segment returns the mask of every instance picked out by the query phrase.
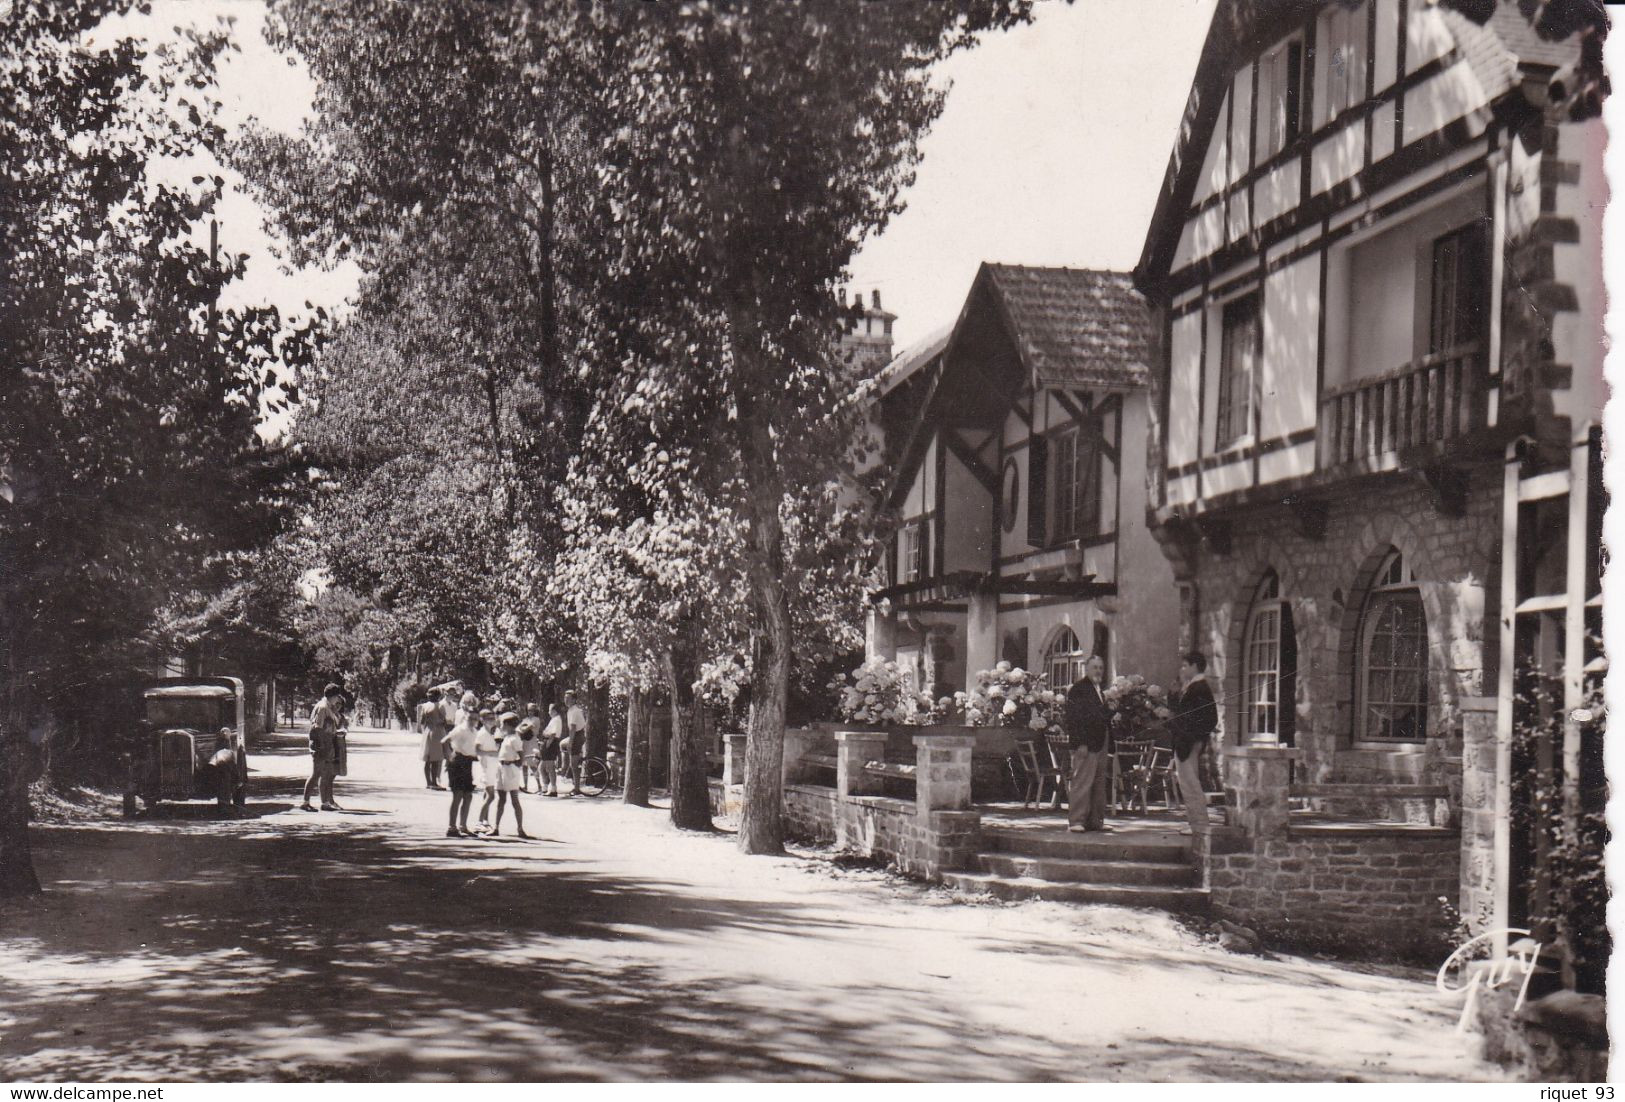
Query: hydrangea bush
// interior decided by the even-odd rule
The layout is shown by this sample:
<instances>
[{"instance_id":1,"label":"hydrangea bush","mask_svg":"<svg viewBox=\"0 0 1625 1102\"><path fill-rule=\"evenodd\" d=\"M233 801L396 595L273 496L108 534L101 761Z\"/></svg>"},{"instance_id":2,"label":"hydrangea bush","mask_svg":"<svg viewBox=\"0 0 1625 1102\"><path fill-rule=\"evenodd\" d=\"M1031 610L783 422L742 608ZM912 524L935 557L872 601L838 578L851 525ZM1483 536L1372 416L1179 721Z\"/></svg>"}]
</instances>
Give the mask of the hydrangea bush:
<instances>
[{"instance_id":1,"label":"hydrangea bush","mask_svg":"<svg viewBox=\"0 0 1625 1102\"><path fill-rule=\"evenodd\" d=\"M914 685L913 674L896 663L876 657L866 661L857 669L832 680L829 685L838 695L838 712L844 720L867 724L922 724L931 721L932 706L929 694L918 691Z\"/></svg>"},{"instance_id":2,"label":"hydrangea bush","mask_svg":"<svg viewBox=\"0 0 1625 1102\"><path fill-rule=\"evenodd\" d=\"M1166 690L1158 684L1148 684L1142 675L1117 676L1101 695L1112 714L1112 724L1119 734L1132 735L1165 724L1171 715Z\"/></svg>"},{"instance_id":3,"label":"hydrangea bush","mask_svg":"<svg viewBox=\"0 0 1625 1102\"><path fill-rule=\"evenodd\" d=\"M1019 726L1042 732L1059 725L1064 705L1064 693L1051 690L1043 675L1028 671L1002 660L993 669L980 671L975 676L975 687L969 692L957 692L952 698L944 697L937 705L942 713L952 709L961 714L965 723L971 726Z\"/></svg>"}]
</instances>

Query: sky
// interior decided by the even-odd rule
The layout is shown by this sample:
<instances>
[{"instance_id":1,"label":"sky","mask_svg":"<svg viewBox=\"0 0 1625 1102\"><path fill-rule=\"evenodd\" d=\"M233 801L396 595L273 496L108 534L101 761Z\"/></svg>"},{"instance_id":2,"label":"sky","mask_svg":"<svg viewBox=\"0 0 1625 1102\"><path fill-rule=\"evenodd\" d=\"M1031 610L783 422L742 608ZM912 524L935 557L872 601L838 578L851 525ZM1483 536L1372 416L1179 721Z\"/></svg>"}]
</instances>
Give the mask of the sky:
<instances>
[{"instance_id":1,"label":"sky","mask_svg":"<svg viewBox=\"0 0 1625 1102\"><path fill-rule=\"evenodd\" d=\"M852 287L865 293L879 288L884 307L899 316L893 328L899 350L954 322L981 261L1126 270L1137 262L1215 0L1080 0L1068 6L1049 0L1039 4L1034 24L998 35L943 64L940 76L953 82L945 111L921 145L924 157L904 213L862 248L852 265Z\"/></svg>"},{"instance_id":2,"label":"sky","mask_svg":"<svg viewBox=\"0 0 1625 1102\"><path fill-rule=\"evenodd\" d=\"M894 329L899 349L954 321L980 261L1127 269L1136 261L1215 0L1040 0L1034 24L995 36L943 64L938 78L952 84L945 111L921 145L924 159L902 215L864 245L852 264L853 289L881 291L885 307L899 315ZM265 9L260 0L158 0L150 17L131 16L108 30L143 32L156 43L179 22L206 24L223 15L234 19L239 52L228 55L219 77L224 124L232 128L253 116L274 129L294 133L310 109L314 85L305 69L273 51L260 34ZM355 290L357 271L286 273L272 254L273 241L261 230L262 214L242 190L232 190L221 207L223 246L251 254L248 276L230 295L232 305L272 301L286 312L302 312L305 300L333 309Z\"/></svg>"}]
</instances>

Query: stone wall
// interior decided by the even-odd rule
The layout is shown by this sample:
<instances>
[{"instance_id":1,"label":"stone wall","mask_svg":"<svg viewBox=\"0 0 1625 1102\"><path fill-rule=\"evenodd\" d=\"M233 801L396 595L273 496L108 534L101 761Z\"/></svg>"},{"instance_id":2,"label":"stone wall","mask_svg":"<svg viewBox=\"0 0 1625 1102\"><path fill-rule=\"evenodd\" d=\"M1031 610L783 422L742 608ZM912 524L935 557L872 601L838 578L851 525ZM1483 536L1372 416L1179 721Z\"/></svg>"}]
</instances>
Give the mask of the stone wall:
<instances>
[{"instance_id":1,"label":"stone wall","mask_svg":"<svg viewBox=\"0 0 1625 1102\"><path fill-rule=\"evenodd\" d=\"M1257 930L1267 941L1277 944L1392 957L1400 954L1434 964L1445 955L1447 926L1439 898L1455 901L1460 869L1460 842L1453 832L1435 828L1299 827L1289 837L1251 840L1233 835L1214 837L1207 862L1212 914Z\"/></svg>"},{"instance_id":2,"label":"stone wall","mask_svg":"<svg viewBox=\"0 0 1625 1102\"><path fill-rule=\"evenodd\" d=\"M918 814L915 801L879 796L840 796L834 788L812 785L790 785L785 788L785 814L787 834L801 841L833 843L842 850L881 860L907 874L934 881L944 870L970 867L980 847L980 815L974 811L940 811Z\"/></svg>"},{"instance_id":3,"label":"stone wall","mask_svg":"<svg viewBox=\"0 0 1625 1102\"><path fill-rule=\"evenodd\" d=\"M1205 541L1191 556L1195 594L1187 606L1190 639L1210 657L1209 675L1222 706L1222 744L1234 745L1241 730L1243 648L1247 617L1259 584L1271 569L1279 576L1281 597L1291 605L1298 648L1295 708L1296 744L1303 752L1296 780L1304 782L1446 781L1441 759L1460 755L1460 700L1494 684L1495 648L1485 646L1486 631L1498 615L1500 515L1503 477L1500 461L1485 461L1474 469L1464 491L1464 515L1452 516L1418 475L1396 475L1366 481L1356 495L1337 495L1323 504L1322 529L1286 505L1264 505L1232 518L1227 552ZM1354 697L1360 613L1376 572L1390 547L1398 548L1416 576L1427 615L1431 654L1429 739L1417 748L1355 749Z\"/></svg>"}]
</instances>

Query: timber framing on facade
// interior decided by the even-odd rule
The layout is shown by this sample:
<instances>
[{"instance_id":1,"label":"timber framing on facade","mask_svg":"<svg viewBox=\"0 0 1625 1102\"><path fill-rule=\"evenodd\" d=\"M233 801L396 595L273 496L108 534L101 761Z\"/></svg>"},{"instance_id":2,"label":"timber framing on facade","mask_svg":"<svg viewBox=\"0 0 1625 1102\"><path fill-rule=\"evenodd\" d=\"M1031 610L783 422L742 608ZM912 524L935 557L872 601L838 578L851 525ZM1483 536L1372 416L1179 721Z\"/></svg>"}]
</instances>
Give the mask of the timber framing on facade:
<instances>
[{"instance_id":1,"label":"timber framing on facade","mask_svg":"<svg viewBox=\"0 0 1625 1102\"><path fill-rule=\"evenodd\" d=\"M1545 684L1547 705L1574 715L1598 669L1600 483L1602 123L1575 120L1565 98L1580 57L1579 37L1543 38L1514 0L1478 4L1477 19L1430 0L1220 3L1134 279L1150 306L1156 344L1149 453L1149 521L1177 578L1182 642L1211 655L1228 748L1288 747L1295 793L1307 809L1392 823L1444 793L1443 825L1460 831L1460 911L1478 930L1522 925L1550 911L1537 875L1545 843L1525 828L1535 779L1561 787L1571 813L1600 799L1600 725L1570 721L1551 745L1529 747L1513 734L1535 722L1528 687Z\"/></svg>"},{"instance_id":2,"label":"timber framing on facade","mask_svg":"<svg viewBox=\"0 0 1625 1102\"><path fill-rule=\"evenodd\" d=\"M868 652L903 661L935 696L953 692L1002 659L1050 674L1055 683L1071 684L1089 653L1101 651L1115 668L1170 674L1178 655L1162 653L1176 618L1171 576L1146 529L1144 458L1152 348L1144 303L1123 273L983 264L952 330L897 358L883 375L878 417L885 431L889 475L884 501L901 522L886 554L887 584L872 595ZM1164 624L1164 630L1115 631L1128 615L1139 625ZM1121 565L1130 557L1152 567L1125 573Z\"/></svg>"}]
</instances>

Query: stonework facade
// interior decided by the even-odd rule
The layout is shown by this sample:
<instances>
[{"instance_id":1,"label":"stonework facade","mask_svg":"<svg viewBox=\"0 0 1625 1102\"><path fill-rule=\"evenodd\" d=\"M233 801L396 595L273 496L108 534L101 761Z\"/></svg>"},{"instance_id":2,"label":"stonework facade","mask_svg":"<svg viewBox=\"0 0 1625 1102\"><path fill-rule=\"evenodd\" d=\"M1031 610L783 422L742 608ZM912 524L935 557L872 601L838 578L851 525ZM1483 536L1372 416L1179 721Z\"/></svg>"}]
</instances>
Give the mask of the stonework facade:
<instances>
[{"instance_id":1,"label":"stonework facade","mask_svg":"<svg viewBox=\"0 0 1625 1102\"><path fill-rule=\"evenodd\" d=\"M1441 901L1454 901L1460 870L1459 842L1452 832L1440 829L1372 826L1297 830L1291 836L1240 846L1230 853L1217 838L1207 866L1212 914L1250 926L1274 944L1390 956L1403 955L1423 961L1436 961L1449 953L1445 940L1450 928Z\"/></svg>"},{"instance_id":2,"label":"stonework facade","mask_svg":"<svg viewBox=\"0 0 1625 1102\"><path fill-rule=\"evenodd\" d=\"M1297 652L1293 702L1294 743L1302 752L1300 781L1357 783L1444 780L1446 762L1461 755L1460 698L1479 695L1495 682L1495 651L1485 646L1486 624L1493 625L1499 598L1501 466L1497 463L1481 466L1468 482L1462 514L1445 513L1421 477L1397 475L1326 504L1320 531L1308 534L1290 505L1257 508L1231 521L1228 549L1220 551L1207 544L1188 549L1177 577L1189 591L1185 637L1210 658L1209 675L1222 699L1220 744L1235 745L1243 740L1244 651L1249 613L1264 577L1272 571L1279 580L1279 599L1290 605ZM1409 745L1377 746L1357 738L1355 707L1360 621L1378 569L1392 550L1398 552L1414 577L1425 611L1430 655L1430 689L1426 741Z\"/></svg>"}]
</instances>

